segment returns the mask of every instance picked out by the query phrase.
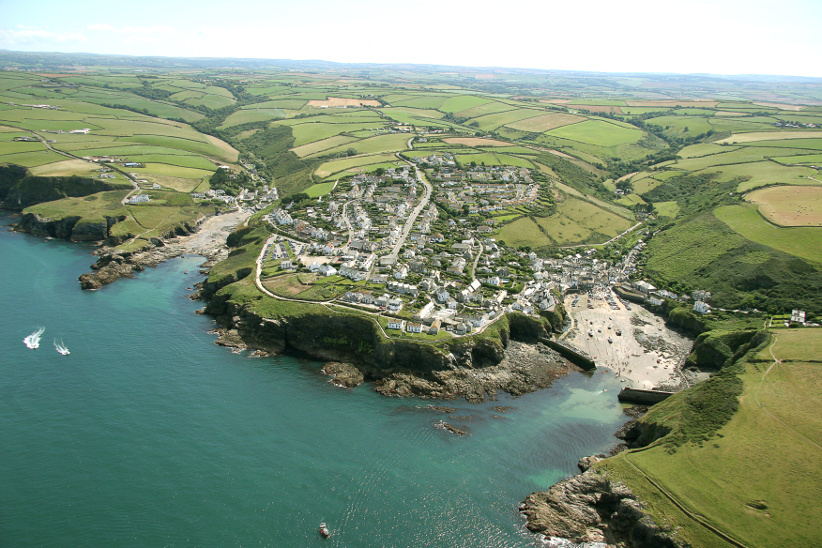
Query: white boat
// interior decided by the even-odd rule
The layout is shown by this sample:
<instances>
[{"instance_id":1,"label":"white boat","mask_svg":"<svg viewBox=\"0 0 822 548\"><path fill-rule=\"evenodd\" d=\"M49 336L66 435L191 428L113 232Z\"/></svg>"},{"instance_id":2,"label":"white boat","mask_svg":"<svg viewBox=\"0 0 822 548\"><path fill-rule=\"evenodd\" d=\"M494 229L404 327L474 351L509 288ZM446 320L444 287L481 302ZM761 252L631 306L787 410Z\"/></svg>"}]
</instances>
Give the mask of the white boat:
<instances>
[{"instance_id":1,"label":"white boat","mask_svg":"<svg viewBox=\"0 0 822 548\"><path fill-rule=\"evenodd\" d=\"M30 349L35 349L39 347L39 344L45 329L44 327L40 327L39 329L27 336L23 340L24 344Z\"/></svg>"},{"instance_id":2,"label":"white boat","mask_svg":"<svg viewBox=\"0 0 822 548\"><path fill-rule=\"evenodd\" d=\"M70 353L69 349L64 345L62 339L59 345L55 339L53 342L54 346L58 353L62 355L69 355Z\"/></svg>"}]
</instances>

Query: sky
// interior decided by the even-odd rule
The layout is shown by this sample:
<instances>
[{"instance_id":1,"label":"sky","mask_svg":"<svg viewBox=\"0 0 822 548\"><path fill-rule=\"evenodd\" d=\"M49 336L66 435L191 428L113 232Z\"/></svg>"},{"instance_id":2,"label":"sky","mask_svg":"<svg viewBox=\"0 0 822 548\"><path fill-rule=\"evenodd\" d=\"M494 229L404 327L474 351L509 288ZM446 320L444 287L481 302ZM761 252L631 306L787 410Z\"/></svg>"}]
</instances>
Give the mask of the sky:
<instances>
[{"instance_id":1,"label":"sky","mask_svg":"<svg viewBox=\"0 0 822 548\"><path fill-rule=\"evenodd\" d=\"M23 1L0 0L0 49L19 51L48 51L157 56L269 58L364 63L401 63L613 72L649 72L788 75L822 77L822 0L530 0L418 0L411 2L360 0L203 0L197 1L145 0L125 2L121 0Z\"/></svg>"}]
</instances>

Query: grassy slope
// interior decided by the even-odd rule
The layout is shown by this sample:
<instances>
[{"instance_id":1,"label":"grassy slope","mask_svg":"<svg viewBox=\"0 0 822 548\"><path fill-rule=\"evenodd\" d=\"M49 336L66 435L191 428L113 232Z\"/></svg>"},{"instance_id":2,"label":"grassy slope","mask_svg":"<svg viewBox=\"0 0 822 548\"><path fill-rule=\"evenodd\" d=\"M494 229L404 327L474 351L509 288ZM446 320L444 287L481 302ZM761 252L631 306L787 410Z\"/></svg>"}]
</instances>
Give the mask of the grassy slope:
<instances>
[{"instance_id":1,"label":"grassy slope","mask_svg":"<svg viewBox=\"0 0 822 548\"><path fill-rule=\"evenodd\" d=\"M627 483L648 505L656 521L680 529L678 536L696 546L731 546L676 507L662 492L660 487L695 516L748 546L756 547L783 546L814 546L822 537L822 510L812 502L822 498L822 484L818 479L822 469L822 403L816 395L822 387L822 371L815 350L822 346L822 330L780 330L774 349L775 357L793 359L777 365L765 376L772 360L760 352L755 359L740 366L739 377L744 384L739 403L739 409L730 421L707 439L689 442L672 449L664 438L646 449L624 453L608 461L604 467ZM682 397L659 405L653 411L674 417L683 410ZM796 354L797 347L806 349Z\"/></svg>"}]
</instances>

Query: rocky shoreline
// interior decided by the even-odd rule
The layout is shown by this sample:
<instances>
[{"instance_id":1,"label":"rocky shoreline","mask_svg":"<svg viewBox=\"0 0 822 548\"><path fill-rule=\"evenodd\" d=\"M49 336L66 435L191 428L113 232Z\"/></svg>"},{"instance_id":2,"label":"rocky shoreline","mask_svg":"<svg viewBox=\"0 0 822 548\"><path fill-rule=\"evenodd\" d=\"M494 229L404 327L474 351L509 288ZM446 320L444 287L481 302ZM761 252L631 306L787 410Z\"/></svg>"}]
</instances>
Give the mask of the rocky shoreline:
<instances>
[{"instance_id":1,"label":"rocky shoreline","mask_svg":"<svg viewBox=\"0 0 822 548\"><path fill-rule=\"evenodd\" d=\"M576 544L591 543L608 546L639 548L683 548L683 544L671 537L671 532L658 527L644 511L643 506L629 488L617 481L612 481L605 472L598 471L594 465L578 475L556 483L546 492L536 492L529 495L521 505L519 510L527 517L527 527L530 531L544 535L547 540L564 539ZM584 460L590 463L598 459L589 457Z\"/></svg>"},{"instance_id":2,"label":"rocky shoreline","mask_svg":"<svg viewBox=\"0 0 822 548\"><path fill-rule=\"evenodd\" d=\"M581 473L556 483L547 491L531 493L520 505L520 512L526 517L526 527L532 532L543 535L550 546L585 546L627 548L685 548L689 545L673 537L671 530L659 527L645 512L643 505L626 485L609 477L606 471L597 469L597 464L608 457L605 453L581 458L578 463ZM643 405L625 409L625 413L633 418L623 425L614 435L623 441L611 450L611 455L630 449L646 446L666 433L654 428L644 428L638 420L649 409Z\"/></svg>"},{"instance_id":3,"label":"rocky shoreline","mask_svg":"<svg viewBox=\"0 0 822 548\"><path fill-rule=\"evenodd\" d=\"M99 257L91 267L91 271L78 277L83 290L95 290L122 278L129 278L148 267L154 267L165 261L188 253L200 255L208 258L207 267L227 257L228 251L225 242L229 233L249 216L248 212L237 211L229 213L201 218L195 224L183 223L161 238L152 238L150 243L141 249L129 252L120 252L113 247L101 246L92 253ZM53 221L42 222L28 213L13 229L38 236L66 238L75 241L84 241L88 239L77 240L74 232L62 233L54 230Z\"/></svg>"},{"instance_id":4,"label":"rocky shoreline","mask_svg":"<svg viewBox=\"0 0 822 548\"><path fill-rule=\"evenodd\" d=\"M314 359L327 360L321 372L331 377L330 382L344 388L352 388L366 382L373 382L375 391L390 397L410 397L447 400L462 398L473 403L494 400L500 391L516 396L548 387L556 380L573 371L582 371L553 350L540 343L534 344L511 340L506 340L503 347L485 348L478 352L472 347L465 348L463 353L443 355L423 344L404 343L385 352L376 352L369 358L352 360L352 355L338 354L326 348L311 348L312 341L298 338L303 329L298 327L289 333L289 324L300 323L298 319L286 321L263 321L262 330L283 331L282 342L273 336L261 336L260 332L252 333L240 317L234 317L232 326L214 329L219 345L244 350L261 350L270 354L297 351ZM390 355L389 361L382 361L380 356Z\"/></svg>"}]
</instances>

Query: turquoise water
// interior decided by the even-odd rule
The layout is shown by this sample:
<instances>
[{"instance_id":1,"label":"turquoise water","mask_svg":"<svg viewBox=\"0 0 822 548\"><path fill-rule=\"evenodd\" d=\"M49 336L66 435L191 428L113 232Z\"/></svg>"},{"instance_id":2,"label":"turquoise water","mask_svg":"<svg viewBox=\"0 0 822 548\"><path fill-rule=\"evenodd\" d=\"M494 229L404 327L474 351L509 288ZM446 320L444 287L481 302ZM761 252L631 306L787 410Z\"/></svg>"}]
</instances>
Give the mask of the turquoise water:
<instances>
[{"instance_id":1,"label":"turquoise water","mask_svg":"<svg viewBox=\"0 0 822 548\"><path fill-rule=\"evenodd\" d=\"M0 227L0 279L4 288L0 310L0 546L183 546L511 547L536 545L537 538L526 531L516 506L528 494L575 472L578 457L609 449L616 441L611 435L625 420L615 399L619 384L610 373L575 374L538 393L477 405L449 401L458 411L445 417L419 408L432 402L385 398L364 385L352 390L335 389L319 371L320 363L288 357L252 358L215 346L211 319L194 313L201 305L186 298L202 258L177 259L96 292L82 292L76 279L94 261L86 247L11 233ZM440 419L468 428L471 435L460 438L432 426ZM21 340L41 326L46 328L39 349L29 350ZM334 534L327 541L318 537L318 522L326 521ZM56 353L52 343L55 338L72 350L67 357ZM508 404L513 408L502 415L491 407ZM12 219L0 215L0 225Z\"/></svg>"}]
</instances>

